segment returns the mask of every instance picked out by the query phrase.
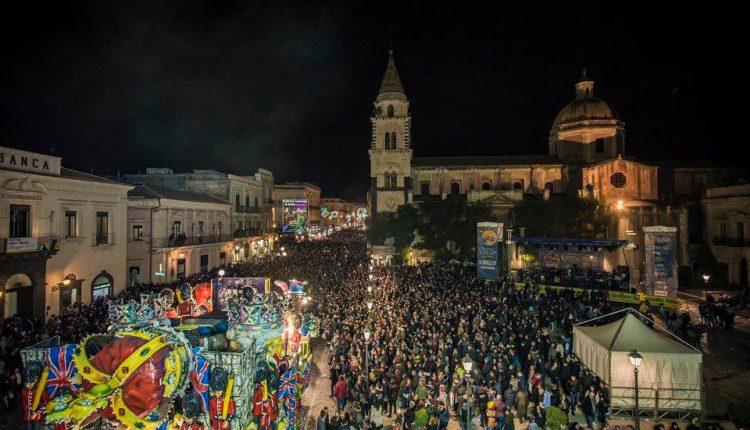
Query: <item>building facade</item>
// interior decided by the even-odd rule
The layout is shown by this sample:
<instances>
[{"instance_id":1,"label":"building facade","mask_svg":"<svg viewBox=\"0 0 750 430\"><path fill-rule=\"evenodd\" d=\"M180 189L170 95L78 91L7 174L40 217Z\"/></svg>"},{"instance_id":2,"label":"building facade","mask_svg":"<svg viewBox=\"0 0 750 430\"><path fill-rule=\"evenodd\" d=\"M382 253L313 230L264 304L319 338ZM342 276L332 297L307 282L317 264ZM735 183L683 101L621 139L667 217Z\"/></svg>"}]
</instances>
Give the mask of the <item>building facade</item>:
<instances>
[{"instance_id":1,"label":"building facade","mask_svg":"<svg viewBox=\"0 0 750 430\"><path fill-rule=\"evenodd\" d=\"M308 227L314 231L320 227L321 217L321 189L317 186L313 184L305 182L292 182L290 183L274 185L273 191L274 203L274 229L280 232L284 219L284 215L283 200L307 200L308 220Z\"/></svg>"},{"instance_id":2,"label":"building facade","mask_svg":"<svg viewBox=\"0 0 750 430\"><path fill-rule=\"evenodd\" d=\"M703 210L705 214L705 238L718 264L718 275L722 277L724 282L742 287L747 294L748 280L748 261L750 261L750 237L747 232L750 225L750 184L737 185L711 188L706 191L703 201Z\"/></svg>"},{"instance_id":3,"label":"building facade","mask_svg":"<svg viewBox=\"0 0 750 430\"><path fill-rule=\"evenodd\" d=\"M127 264L130 284L170 282L190 274L205 272L213 268L227 265L241 258L245 250L236 249L230 223L232 205L211 195L158 187L136 186L128 195L128 247ZM251 245L249 252L258 251L260 239Z\"/></svg>"},{"instance_id":4,"label":"building facade","mask_svg":"<svg viewBox=\"0 0 750 430\"><path fill-rule=\"evenodd\" d=\"M357 211L363 206L338 198L321 198L321 207L320 211L321 217L320 224L321 230L326 230L332 227L334 228L343 226L355 219L357 215Z\"/></svg>"},{"instance_id":5,"label":"building facade","mask_svg":"<svg viewBox=\"0 0 750 430\"><path fill-rule=\"evenodd\" d=\"M370 162L370 186L368 198L372 214L395 211L400 205L452 198L489 204L495 213L507 222L512 208L525 198L553 198L558 194L574 194L599 198L611 215L606 234L607 239L629 240L629 250L612 259L609 266L629 266L636 280L641 276L644 263L643 251L644 246L643 227L658 225L678 228L678 262L682 267L691 268L691 248L701 240L700 227L703 219L699 209L701 194L706 186L730 183L747 173L747 169L729 169L703 166L696 167L686 163L666 163L663 171L658 163L643 162L626 155L626 124L608 103L594 95L594 81L587 76L585 70L575 86L574 98L556 116L548 133L548 154L519 156L414 157L411 135L412 119L408 100L391 51L371 118L372 130L369 152Z\"/></svg>"},{"instance_id":6,"label":"building facade","mask_svg":"<svg viewBox=\"0 0 750 430\"><path fill-rule=\"evenodd\" d=\"M145 174L133 174L125 175L125 180L132 184L186 191L208 195L231 205L228 225L235 242L235 247L239 247L242 259L253 255L253 248L261 240L270 242L274 241L273 224L273 200L274 178L270 171L260 168L254 176L241 176L209 170L195 170L190 173L175 173L169 168L148 168Z\"/></svg>"},{"instance_id":7,"label":"building facade","mask_svg":"<svg viewBox=\"0 0 750 430\"><path fill-rule=\"evenodd\" d=\"M127 273L125 265L127 250L127 193L131 186L63 167L59 157L0 147L0 264L1 311L3 318L18 313L43 318L58 313L62 307L75 302L87 303L120 292L127 285Z\"/></svg>"}]
</instances>

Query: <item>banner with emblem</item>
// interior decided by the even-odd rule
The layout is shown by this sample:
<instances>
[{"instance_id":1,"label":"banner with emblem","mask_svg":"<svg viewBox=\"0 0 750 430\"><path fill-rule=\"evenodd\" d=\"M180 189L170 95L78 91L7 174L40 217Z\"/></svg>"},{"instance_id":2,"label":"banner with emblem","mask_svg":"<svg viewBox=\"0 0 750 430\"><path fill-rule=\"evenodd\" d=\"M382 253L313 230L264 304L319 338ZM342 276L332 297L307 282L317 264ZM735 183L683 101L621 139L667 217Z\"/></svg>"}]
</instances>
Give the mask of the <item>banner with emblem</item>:
<instances>
[{"instance_id":1,"label":"banner with emblem","mask_svg":"<svg viewBox=\"0 0 750 430\"><path fill-rule=\"evenodd\" d=\"M493 280L498 280L498 270L499 244L502 239L502 224L490 222L477 223L477 276L482 279Z\"/></svg>"}]
</instances>

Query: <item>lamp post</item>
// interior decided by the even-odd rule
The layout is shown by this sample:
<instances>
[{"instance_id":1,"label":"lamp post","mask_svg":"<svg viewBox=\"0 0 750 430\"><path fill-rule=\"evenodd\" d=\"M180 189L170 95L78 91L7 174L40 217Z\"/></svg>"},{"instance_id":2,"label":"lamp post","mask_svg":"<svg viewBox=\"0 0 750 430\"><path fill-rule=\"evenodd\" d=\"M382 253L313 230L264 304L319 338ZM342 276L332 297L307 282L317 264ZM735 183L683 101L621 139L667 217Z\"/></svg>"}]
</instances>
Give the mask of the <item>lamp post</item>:
<instances>
[{"instance_id":1,"label":"lamp post","mask_svg":"<svg viewBox=\"0 0 750 430\"><path fill-rule=\"evenodd\" d=\"M372 293L372 289L373 289L372 285L368 285L367 289L368 293Z\"/></svg>"},{"instance_id":2,"label":"lamp post","mask_svg":"<svg viewBox=\"0 0 750 430\"><path fill-rule=\"evenodd\" d=\"M366 304L367 304L368 311L371 311L373 306L373 302L372 300L368 300Z\"/></svg>"},{"instance_id":3,"label":"lamp post","mask_svg":"<svg viewBox=\"0 0 750 430\"><path fill-rule=\"evenodd\" d=\"M638 377L639 367L642 361L642 356L634 349L629 355L630 362L634 367L634 373L635 401L635 430L640 430L639 419L639 398Z\"/></svg>"},{"instance_id":4,"label":"lamp post","mask_svg":"<svg viewBox=\"0 0 750 430\"><path fill-rule=\"evenodd\" d=\"M467 411L466 426L466 430L470 430L471 420L471 406L469 402L471 402L469 377L471 370L473 366L473 362L471 358L467 355L462 359L462 363L465 370L466 386L466 397L467 395L466 404Z\"/></svg>"},{"instance_id":5,"label":"lamp post","mask_svg":"<svg viewBox=\"0 0 750 430\"><path fill-rule=\"evenodd\" d=\"M218 274L220 277L224 277L226 273L224 269L220 269L218 272Z\"/></svg>"},{"instance_id":6,"label":"lamp post","mask_svg":"<svg viewBox=\"0 0 750 430\"><path fill-rule=\"evenodd\" d=\"M366 386L369 393L369 339L371 335L370 331L367 327L364 331L365 345L365 352L366 374Z\"/></svg>"}]
</instances>

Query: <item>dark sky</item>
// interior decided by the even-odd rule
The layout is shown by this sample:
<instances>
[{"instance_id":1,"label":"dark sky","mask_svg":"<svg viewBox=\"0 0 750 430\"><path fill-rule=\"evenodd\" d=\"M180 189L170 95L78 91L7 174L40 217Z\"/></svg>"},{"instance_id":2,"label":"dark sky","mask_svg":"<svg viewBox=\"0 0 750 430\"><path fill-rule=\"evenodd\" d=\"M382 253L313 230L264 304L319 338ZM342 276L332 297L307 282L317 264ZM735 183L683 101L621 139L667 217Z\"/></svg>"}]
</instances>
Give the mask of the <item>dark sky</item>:
<instances>
[{"instance_id":1,"label":"dark sky","mask_svg":"<svg viewBox=\"0 0 750 430\"><path fill-rule=\"evenodd\" d=\"M609 102L626 122L628 153L642 159L695 159L738 164L737 155L744 151L748 105L747 35L742 15L719 5L694 8L684 1L677 8L651 4L610 9L564 1L555 11L538 6L507 6L507 2L453 3L463 8L432 9L427 2L336 2L278 6L285 2L155 1L26 3L23 10L5 11L2 26L2 145L60 155L65 166L102 174L133 172L152 166L171 167L178 171L206 168L251 175L258 166L272 170L278 181L307 180L321 185L324 195L363 199L368 182L369 117L392 44L413 116L412 142L416 156L545 153L547 132L557 112L574 97L574 84L584 66L596 82L595 93Z\"/></svg>"}]
</instances>

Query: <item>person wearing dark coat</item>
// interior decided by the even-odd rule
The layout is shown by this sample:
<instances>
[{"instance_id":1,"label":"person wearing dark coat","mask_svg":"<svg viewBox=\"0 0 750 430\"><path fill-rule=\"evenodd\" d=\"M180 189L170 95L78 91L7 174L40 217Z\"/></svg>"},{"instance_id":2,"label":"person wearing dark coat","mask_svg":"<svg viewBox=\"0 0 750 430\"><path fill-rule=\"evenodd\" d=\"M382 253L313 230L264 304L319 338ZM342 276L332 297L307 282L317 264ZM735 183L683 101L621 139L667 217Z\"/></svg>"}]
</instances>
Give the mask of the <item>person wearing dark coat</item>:
<instances>
[{"instance_id":1,"label":"person wearing dark coat","mask_svg":"<svg viewBox=\"0 0 750 430\"><path fill-rule=\"evenodd\" d=\"M595 396L593 389L587 391L582 403L584 413L588 427L593 429L593 424L596 418L597 412L597 408Z\"/></svg>"}]
</instances>

